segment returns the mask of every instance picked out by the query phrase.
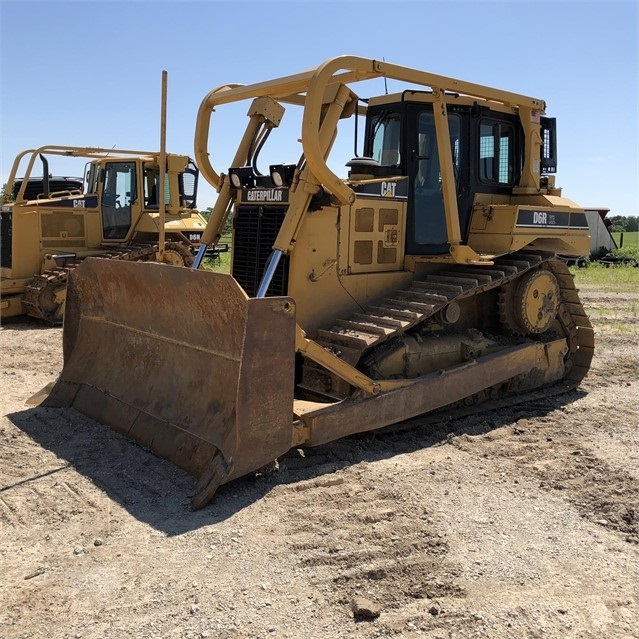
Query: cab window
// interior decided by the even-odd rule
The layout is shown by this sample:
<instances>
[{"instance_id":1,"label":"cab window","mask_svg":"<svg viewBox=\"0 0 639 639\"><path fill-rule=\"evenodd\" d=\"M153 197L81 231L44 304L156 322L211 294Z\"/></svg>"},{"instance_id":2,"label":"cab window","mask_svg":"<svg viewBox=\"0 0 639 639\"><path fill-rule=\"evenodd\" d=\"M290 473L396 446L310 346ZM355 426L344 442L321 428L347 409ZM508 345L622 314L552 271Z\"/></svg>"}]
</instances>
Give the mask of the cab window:
<instances>
[{"instance_id":1,"label":"cab window","mask_svg":"<svg viewBox=\"0 0 639 639\"><path fill-rule=\"evenodd\" d=\"M373 159L378 161L381 166L398 166L401 162L400 149L401 133L401 123L399 113L386 111L383 111L373 118L371 124L372 139L371 156Z\"/></svg>"},{"instance_id":2,"label":"cab window","mask_svg":"<svg viewBox=\"0 0 639 639\"><path fill-rule=\"evenodd\" d=\"M145 165L144 174L144 198L145 208L154 209L159 209L160 199L158 198L160 177L158 168L153 166ZM170 203L169 175L165 173L164 195L166 206Z\"/></svg>"},{"instance_id":3,"label":"cab window","mask_svg":"<svg viewBox=\"0 0 639 639\"><path fill-rule=\"evenodd\" d=\"M509 123L484 120L480 124L479 165L479 178L481 182L505 185L512 185L515 181L515 128Z\"/></svg>"}]
</instances>

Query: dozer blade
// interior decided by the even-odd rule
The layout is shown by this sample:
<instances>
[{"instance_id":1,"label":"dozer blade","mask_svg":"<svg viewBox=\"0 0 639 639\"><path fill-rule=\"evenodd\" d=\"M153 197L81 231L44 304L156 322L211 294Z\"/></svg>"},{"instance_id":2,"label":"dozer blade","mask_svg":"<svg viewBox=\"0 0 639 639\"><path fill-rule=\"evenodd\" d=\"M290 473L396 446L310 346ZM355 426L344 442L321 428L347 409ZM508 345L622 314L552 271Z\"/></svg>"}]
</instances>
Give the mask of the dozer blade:
<instances>
[{"instance_id":1,"label":"dozer blade","mask_svg":"<svg viewBox=\"0 0 639 639\"><path fill-rule=\"evenodd\" d=\"M295 330L295 304L289 297L250 299L231 276L152 263L138 263L88 258L69 277L63 335L64 369L42 406L71 407L129 437L200 478L192 506L197 509L209 502L218 486L270 463L290 448L293 413Z\"/></svg>"}]
</instances>

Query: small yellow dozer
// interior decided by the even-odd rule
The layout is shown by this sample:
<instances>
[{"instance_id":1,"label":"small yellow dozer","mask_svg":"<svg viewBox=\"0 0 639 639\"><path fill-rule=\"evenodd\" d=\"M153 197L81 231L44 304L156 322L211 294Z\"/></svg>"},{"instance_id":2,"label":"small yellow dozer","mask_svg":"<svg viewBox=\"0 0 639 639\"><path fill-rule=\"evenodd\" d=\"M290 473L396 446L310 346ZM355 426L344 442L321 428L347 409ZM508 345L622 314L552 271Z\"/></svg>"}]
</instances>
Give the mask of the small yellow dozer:
<instances>
[{"instance_id":1,"label":"small yellow dozer","mask_svg":"<svg viewBox=\"0 0 639 639\"><path fill-rule=\"evenodd\" d=\"M16 157L8 180L0 215L1 281L0 315L3 319L26 314L53 324L63 323L67 275L86 257L93 256L124 261L155 261L182 266L190 266L207 221L195 208L199 170L188 156L147 151L49 145L23 151ZM49 176L49 162L51 158L76 158L87 161L83 178ZM33 177L37 158L42 161L42 177ZM24 176L17 179L18 171L26 163ZM157 192L165 194L163 203Z\"/></svg>"}]
</instances>

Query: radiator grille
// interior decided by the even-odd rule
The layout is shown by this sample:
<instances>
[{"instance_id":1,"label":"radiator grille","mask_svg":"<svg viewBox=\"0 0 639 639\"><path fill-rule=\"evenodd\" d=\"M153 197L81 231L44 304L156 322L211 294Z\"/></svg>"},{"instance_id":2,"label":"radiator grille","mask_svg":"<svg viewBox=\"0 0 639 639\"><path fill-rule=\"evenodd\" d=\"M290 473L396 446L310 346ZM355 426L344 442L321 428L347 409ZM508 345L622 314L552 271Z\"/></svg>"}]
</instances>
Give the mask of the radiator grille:
<instances>
[{"instance_id":1,"label":"radiator grille","mask_svg":"<svg viewBox=\"0 0 639 639\"><path fill-rule=\"evenodd\" d=\"M241 205L236 210L234 233L233 256L233 276L244 289L250 297L255 297L274 243L286 213L286 207L276 207ZM268 296L281 296L287 294L288 282L288 258L283 256L276 270L267 293Z\"/></svg>"}]
</instances>

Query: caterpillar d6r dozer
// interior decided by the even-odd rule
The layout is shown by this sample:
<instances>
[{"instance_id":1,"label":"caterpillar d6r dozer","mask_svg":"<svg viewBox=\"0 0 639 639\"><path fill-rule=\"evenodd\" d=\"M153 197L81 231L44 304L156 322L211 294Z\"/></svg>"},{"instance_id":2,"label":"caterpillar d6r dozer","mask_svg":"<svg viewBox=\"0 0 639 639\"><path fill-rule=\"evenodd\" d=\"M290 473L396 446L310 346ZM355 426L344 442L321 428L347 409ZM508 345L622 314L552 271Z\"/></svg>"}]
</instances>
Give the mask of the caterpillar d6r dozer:
<instances>
[{"instance_id":1,"label":"caterpillar d6r dozer","mask_svg":"<svg viewBox=\"0 0 639 639\"><path fill-rule=\"evenodd\" d=\"M511 397L513 402L534 388L573 389L588 371L593 352L593 333L562 256L586 255L590 242L584 209L563 196L555 184L555 125L541 100L383 62L344 55L303 73L248 86L226 84L208 94L199 109L195 139L196 163L219 194L192 269L171 269L161 265L87 259L70 277L64 336L64 370L45 402L49 406L71 406L125 434L198 476L193 508L204 506L221 484L262 467L295 446L315 446L354 433L376 429L451 405L481 406L482 400ZM248 124L227 174L214 171L207 150L211 115L224 104L251 99ZM283 117L286 105L301 106L301 158L295 163L272 164L262 175L257 158ZM339 124L348 117L362 122L353 129L358 156L350 161L347 178L339 178L327 164ZM215 244L229 214L234 222L231 275L197 270L207 245ZM355 83L384 78L407 83L401 92L360 99L351 89ZM188 311L176 320L174 306Z\"/></svg>"},{"instance_id":2,"label":"caterpillar d6r dozer","mask_svg":"<svg viewBox=\"0 0 639 639\"><path fill-rule=\"evenodd\" d=\"M66 284L69 272L87 256L99 256L123 261L150 260L182 266L191 266L207 221L195 209L199 170L188 156L145 151L119 150L89 147L46 146L24 151L16 157L8 180L1 212L1 292L0 309L2 318L25 314L56 324L62 322L65 306ZM49 160L50 156L86 159L85 177L75 179L49 177ZM162 200L157 195L160 182L161 156L166 158L164 176L165 212L161 212ZM42 177L32 177L37 158L42 161ZM19 169L26 160L26 171L21 179L16 178Z\"/></svg>"}]
</instances>

